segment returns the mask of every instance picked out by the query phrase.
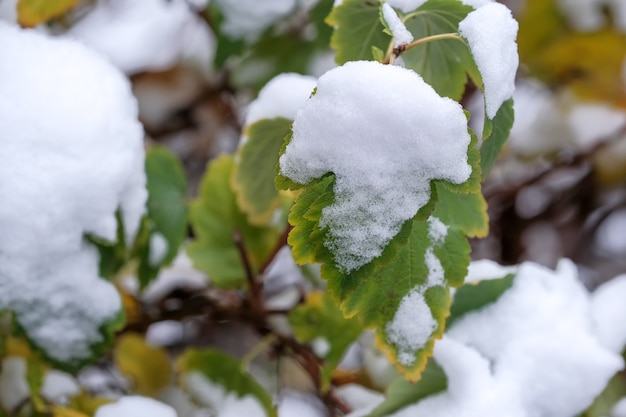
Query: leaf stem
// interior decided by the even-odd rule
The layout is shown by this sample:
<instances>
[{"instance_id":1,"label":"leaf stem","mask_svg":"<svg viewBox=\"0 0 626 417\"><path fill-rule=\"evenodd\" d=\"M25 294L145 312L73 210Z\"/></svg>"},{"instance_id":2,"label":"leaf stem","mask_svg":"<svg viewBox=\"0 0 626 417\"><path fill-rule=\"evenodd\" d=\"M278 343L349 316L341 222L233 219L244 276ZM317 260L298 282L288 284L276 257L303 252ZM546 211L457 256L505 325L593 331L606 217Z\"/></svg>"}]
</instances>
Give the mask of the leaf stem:
<instances>
[{"instance_id":1,"label":"leaf stem","mask_svg":"<svg viewBox=\"0 0 626 417\"><path fill-rule=\"evenodd\" d=\"M390 46L390 51L388 51L387 56L384 62L386 64L393 64L396 58L400 56L403 53L413 48L418 46L429 42L441 40L452 39L458 40L464 43L466 42L459 34L455 32L456 33L446 33L434 35L429 36L414 40L414 41L408 44L402 44L395 48L391 48L393 44L393 38Z\"/></svg>"}]
</instances>

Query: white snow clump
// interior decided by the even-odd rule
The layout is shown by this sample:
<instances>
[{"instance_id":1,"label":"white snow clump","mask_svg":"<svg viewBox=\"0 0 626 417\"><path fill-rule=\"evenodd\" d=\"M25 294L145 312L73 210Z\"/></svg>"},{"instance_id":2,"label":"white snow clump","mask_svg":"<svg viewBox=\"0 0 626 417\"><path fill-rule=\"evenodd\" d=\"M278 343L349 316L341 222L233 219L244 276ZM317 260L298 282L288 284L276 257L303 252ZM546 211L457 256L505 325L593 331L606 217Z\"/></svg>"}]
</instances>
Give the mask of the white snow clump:
<instances>
[{"instance_id":1,"label":"white snow clump","mask_svg":"<svg viewBox=\"0 0 626 417\"><path fill-rule=\"evenodd\" d=\"M294 11L299 0L214 0L222 12L224 20L222 24L221 29L225 34L234 39L243 39L249 42L256 40L261 33L267 28L279 20L285 17Z\"/></svg>"},{"instance_id":2,"label":"white snow clump","mask_svg":"<svg viewBox=\"0 0 626 417\"><path fill-rule=\"evenodd\" d=\"M394 38L394 46L397 47L403 44L408 44L412 42L414 38L412 34L408 30L395 11L388 3L384 3L382 7L383 16L391 31Z\"/></svg>"},{"instance_id":3,"label":"white snow clump","mask_svg":"<svg viewBox=\"0 0 626 417\"><path fill-rule=\"evenodd\" d=\"M430 180L440 179L459 184L469 179L471 168L467 162L467 149L470 142L466 118L460 105L449 98L442 98L417 74L411 70L370 61L355 61L333 69L320 77L315 95L298 111L293 126L293 138L280 159L281 174L302 185L331 172L335 175L334 203L323 210L320 225L328 228L328 238L325 244L334 253L337 266L347 272L357 269L381 254L385 246L399 231L403 223L413 217L430 199Z\"/></svg>"},{"instance_id":4,"label":"white snow clump","mask_svg":"<svg viewBox=\"0 0 626 417\"><path fill-rule=\"evenodd\" d=\"M197 67L204 75L208 75L215 48L215 38L208 26L185 0L143 0L139 1L117 0L99 0L95 8L69 29L66 35L80 40L107 56L113 64L129 75L144 71L162 71L175 66L178 62L185 61Z\"/></svg>"},{"instance_id":5,"label":"white snow clump","mask_svg":"<svg viewBox=\"0 0 626 417\"><path fill-rule=\"evenodd\" d=\"M620 354L625 338L617 340L600 329L596 320L607 318L607 312L621 311L607 323L614 330L623 329L624 312L622 297L613 291L615 287L591 296L578 279L575 266L569 260L561 260L556 272L532 263L526 263L519 266L513 285L495 302L479 310L469 313L454 323L444 338L435 345L434 358L443 368L448 378L448 388L445 392L431 396L394 414L393 417L450 417L498 416L517 417L570 417L583 411L603 389L616 372L623 368L624 364ZM616 285L621 289L625 285L622 278Z\"/></svg>"},{"instance_id":6,"label":"white snow clump","mask_svg":"<svg viewBox=\"0 0 626 417\"><path fill-rule=\"evenodd\" d=\"M267 119L280 117L292 120L295 118L297 110L303 106L312 93L318 80L314 77L292 73L282 73L270 80L261 90L257 98L249 105L245 119L244 125L248 126L261 119Z\"/></svg>"},{"instance_id":7,"label":"white snow clump","mask_svg":"<svg viewBox=\"0 0 626 417\"><path fill-rule=\"evenodd\" d=\"M94 417L139 417L143 416L158 417L177 417L175 410L170 406L151 398L139 396L124 396L114 403L103 405L96 410Z\"/></svg>"},{"instance_id":8,"label":"white snow clump","mask_svg":"<svg viewBox=\"0 0 626 417\"><path fill-rule=\"evenodd\" d=\"M387 0L387 4L402 11L404 13L409 13L415 10L423 5L428 0Z\"/></svg>"},{"instance_id":9,"label":"white snow clump","mask_svg":"<svg viewBox=\"0 0 626 417\"><path fill-rule=\"evenodd\" d=\"M459 32L467 41L483 80L487 115L490 119L494 118L499 108L504 102L512 97L515 87L515 78L519 62L516 40L518 24L507 7L499 3L490 2L469 13L459 24Z\"/></svg>"},{"instance_id":10,"label":"white snow clump","mask_svg":"<svg viewBox=\"0 0 626 417\"><path fill-rule=\"evenodd\" d=\"M32 30L23 30L0 22L0 153L3 157L0 174L0 310L11 309L31 340L46 351L48 356L59 361L79 361L90 357L90 346L103 341L98 329L117 316L121 305L118 293L113 285L99 277L99 255L97 249L84 238L86 233L108 241L115 241L117 228L116 211L120 210L128 243L133 240L145 208L147 193L145 188L143 130L137 119L137 104L132 95L128 80L102 57L77 42L66 39L53 39Z\"/></svg>"}]
</instances>

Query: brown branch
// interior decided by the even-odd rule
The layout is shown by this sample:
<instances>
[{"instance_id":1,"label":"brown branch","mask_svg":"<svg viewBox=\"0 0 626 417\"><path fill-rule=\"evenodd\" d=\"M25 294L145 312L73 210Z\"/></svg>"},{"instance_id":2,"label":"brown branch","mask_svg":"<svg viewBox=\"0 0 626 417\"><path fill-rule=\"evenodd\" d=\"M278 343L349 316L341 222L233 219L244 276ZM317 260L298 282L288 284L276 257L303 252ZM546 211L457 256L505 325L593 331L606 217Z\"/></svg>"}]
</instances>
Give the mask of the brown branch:
<instances>
[{"instance_id":1,"label":"brown branch","mask_svg":"<svg viewBox=\"0 0 626 417\"><path fill-rule=\"evenodd\" d=\"M272 263L280 250L287 245L287 242L289 234L293 228L289 223L279 238L278 242L262 266L260 267L259 272L260 274L264 274L269 267Z\"/></svg>"}]
</instances>

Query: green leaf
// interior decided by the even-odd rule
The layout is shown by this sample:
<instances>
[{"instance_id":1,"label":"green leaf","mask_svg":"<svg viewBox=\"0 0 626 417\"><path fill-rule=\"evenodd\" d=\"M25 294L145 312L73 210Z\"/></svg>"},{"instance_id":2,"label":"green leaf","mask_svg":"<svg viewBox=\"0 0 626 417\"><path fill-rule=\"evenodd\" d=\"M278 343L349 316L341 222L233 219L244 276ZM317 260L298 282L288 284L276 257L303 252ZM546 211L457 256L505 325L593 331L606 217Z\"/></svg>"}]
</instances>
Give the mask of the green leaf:
<instances>
[{"instance_id":1,"label":"green leaf","mask_svg":"<svg viewBox=\"0 0 626 417\"><path fill-rule=\"evenodd\" d=\"M237 397L253 396L262 406L268 417L277 417L277 413L272 403L272 398L249 373L242 371L241 361L214 349L188 349L180 358L177 363L178 370L184 374L192 372L198 372L212 384L222 388L226 394L233 394ZM217 408L213 403L214 398L198 398L199 390L187 390L192 392L195 400L204 404L208 403Z\"/></svg>"},{"instance_id":2,"label":"green leaf","mask_svg":"<svg viewBox=\"0 0 626 417\"><path fill-rule=\"evenodd\" d=\"M401 55L405 66L419 73L440 95L449 97L458 101L462 97L469 74L477 85L482 86L481 78L473 58L465 42L460 39L446 39L426 42L408 50ZM458 33L458 23L464 19L473 8L465 5L457 0L429 0L413 13L408 14L405 18L405 24L416 40L430 36L449 33Z\"/></svg>"},{"instance_id":3,"label":"green leaf","mask_svg":"<svg viewBox=\"0 0 626 417\"><path fill-rule=\"evenodd\" d=\"M405 407L416 403L426 397L443 391L447 389L447 378L443 370L434 360L430 360L422 373L421 378L417 383L412 383L401 377L391 383L386 392L385 401L375 408L367 417L383 417L393 413Z\"/></svg>"},{"instance_id":4,"label":"green leaf","mask_svg":"<svg viewBox=\"0 0 626 417\"><path fill-rule=\"evenodd\" d=\"M48 0L19 0L17 4L18 22L21 26L28 27L33 27L46 22L51 19L58 17L70 10L77 4L79 0L56 0L52 1Z\"/></svg>"},{"instance_id":5,"label":"green leaf","mask_svg":"<svg viewBox=\"0 0 626 417\"><path fill-rule=\"evenodd\" d=\"M293 227L288 239L296 263L322 263L321 276L328 281L328 290L337 301L346 317L357 316L366 328L375 328L379 344L387 348L390 358L409 379L417 380L432 352L434 340L442 335L450 304L449 287L462 285L469 263L470 246L465 235L469 230L478 233L484 226L484 207L480 196L463 198L463 193L478 193L480 189L479 152L474 148L475 135L468 149L468 161L473 165L473 174L466 184L456 185L441 181L431 182L431 201L417 213L413 220L406 221L400 231L387 245L380 256L369 263L348 273L341 272L334 262L334 256L325 245L328 230L319 226L323 209L334 203L334 174L328 174L305 185L295 184L277 175L277 186L303 188L289 214L289 222ZM426 320L433 328L432 333L420 341L403 344L391 323L406 299L408 303L420 302L426 305L422 310L423 317L417 316L413 320ZM476 203L471 213L466 216L453 210L441 210L447 232L440 242L430 230L439 221L433 211L438 206L437 191L440 186L444 190L445 204L456 204L465 201ZM433 259L440 263L443 275L437 283L430 282L429 277Z\"/></svg>"},{"instance_id":6,"label":"green leaf","mask_svg":"<svg viewBox=\"0 0 626 417\"><path fill-rule=\"evenodd\" d=\"M444 224L453 226L463 232L467 237L483 237L487 236L489 228L489 219L487 213L487 204L481 192L468 194L454 193L442 184L437 184L438 203L433 213L433 215L441 220Z\"/></svg>"},{"instance_id":7,"label":"green leaf","mask_svg":"<svg viewBox=\"0 0 626 417\"><path fill-rule=\"evenodd\" d=\"M295 337L299 342L304 343L312 342L314 349L316 344L322 352L314 351L325 361L322 370L322 390L326 391L330 386L332 373L341 360L345 351L359 336L363 329L357 318L345 319L341 311L327 293L318 291L309 293L304 304L297 307L290 312L288 318Z\"/></svg>"},{"instance_id":8,"label":"green leaf","mask_svg":"<svg viewBox=\"0 0 626 417\"><path fill-rule=\"evenodd\" d=\"M498 300L502 294L508 290L513 284L515 274L510 274L500 279L486 280L475 283L467 283L457 290L455 294L447 324L448 327L457 320L467 313L480 309Z\"/></svg>"},{"instance_id":9,"label":"green leaf","mask_svg":"<svg viewBox=\"0 0 626 417\"><path fill-rule=\"evenodd\" d=\"M386 50L392 38L383 32L384 27L379 18L379 2L374 0L344 0L341 4L333 9L325 21L334 29L330 42L331 47L335 49L335 59L339 66L349 61L376 59L372 53L374 47L380 50Z\"/></svg>"},{"instance_id":10,"label":"green leaf","mask_svg":"<svg viewBox=\"0 0 626 417\"><path fill-rule=\"evenodd\" d=\"M500 107L493 120L489 120L485 115L482 144L480 148L481 159L482 179L484 181L493 167L500 152L509 135L514 120L513 99L509 99Z\"/></svg>"},{"instance_id":11,"label":"green leaf","mask_svg":"<svg viewBox=\"0 0 626 417\"><path fill-rule=\"evenodd\" d=\"M140 255L140 263L138 273L141 288L145 288L156 276L161 266L169 264L175 257L186 236L187 228L187 182L183 168L178 158L163 147L153 147L147 152L145 161L147 180L148 197L147 206L147 213L150 236L154 236L157 232L167 243L167 251L164 257L155 265L150 262L150 237L144 243Z\"/></svg>"},{"instance_id":12,"label":"green leaf","mask_svg":"<svg viewBox=\"0 0 626 417\"><path fill-rule=\"evenodd\" d=\"M118 209L116 213L117 228L116 235L116 240L112 242L107 241L97 236L90 234L86 235L87 240L97 246L100 256L99 270L100 276L110 280L121 270L128 260L129 255L126 244L124 226L121 215Z\"/></svg>"},{"instance_id":13,"label":"green leaf","mask_svg":"<svg viewBox=\"0 0 626 417\"><path fill-rule=\"evenodd\" d=\"M261 226L267 224L271 219L275 211L281 204L282 198L274 183L274 178L280 150L285 138L291 130L291 121L284 118L276 118L272 119L263 119L249 126L246 131L247 142L240 147L237 154L237 162L234 168L232 179L232 186L236 193L238 206L247 216L250 223Z\"/></svg>"},{"instance_id":14,"label":"green leaf","mask_svg":"<svg viewBox=\"0 0 626 417\"><path fill-rule=\"evenodd\" d=\"M377 341L387 349L389 358L407 378L414 381L418 379L432 352L435 340L443 334L446 318L449 312L450 300L448 287L461 285L466 274L470 249L468 242L461 232L450 228L443 242L438 243L431 240L428 221L408 221L399 233L384 250L382 255L356 271L343 275L327 264L322 265L322 275L327 278L329 292L338 300L345 315L349 317L358 316L365 326L376 329ZM393 322L402 302L421 296L429 309L428 317L416 316L410 319L414 321L422 320L434 322L434 329L423 343L412 342L408 347L390 335L389 326ZM429 282L429 268L426 257L434 255L438 258L444 273L440 283Z\"/></svg>"},{"instance_id":15,"label":"green leaf","mask_svg":"<svg viewBox=\"0 0 626 417\"><path fill-rule=\"evenodd\" d=\"M231 288L242 287L246 280L244 265L234 240L234 233L239 232L254 274L265 263L277 242L279 234L278 229L270 227L258 227L251 225L237 206L234 193L230 185L234 165L233 156L224 155L211 162L201 183L198 197L190 206L190 220L197 238L188 247L187 252L196 267L210 275L212 283L220 287Z\"/></svg>"}]
</instances>

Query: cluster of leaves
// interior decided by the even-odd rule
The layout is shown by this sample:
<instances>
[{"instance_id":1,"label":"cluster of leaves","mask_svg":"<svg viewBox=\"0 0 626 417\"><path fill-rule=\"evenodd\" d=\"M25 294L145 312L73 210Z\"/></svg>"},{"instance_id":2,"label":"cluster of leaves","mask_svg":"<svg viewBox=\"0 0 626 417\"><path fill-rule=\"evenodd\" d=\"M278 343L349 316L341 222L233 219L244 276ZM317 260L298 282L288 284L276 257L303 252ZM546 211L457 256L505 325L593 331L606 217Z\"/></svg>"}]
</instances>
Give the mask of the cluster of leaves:
<instances>
[{"instance_id":1,"label":"cluster of leaves","mask_svg":"<svg viewBox=\"0 0 626 417\"><path fill-rule=\"evenodd\" d=\"M513 124L513 102L505 102L492 120L485 117L480 149L474 132L467 156L473 172L468 182L459 185L433 180L430 200L387 245L380 257L350 273L341 272L325 242L327 231L320 225L323 209L334 202L332 173L303 186L276 174L279 157L289 140L292 121L284 118L263 119L245 127L246 143L233 155L223 155L209 163L196 199L188 203L186 178L179 160L162 148L154 147L147 152L146 169L149 196L147 212L135 242L127 246L120 220L117 243L96 242L101 256L101 276L113 280L127 272L135 273L144 290L183 248L196 267L210 276L210 286L236 295L237 303L228 306L207 299L197 315L209 313L218 317L249 322L273 352L286 352L307 371L322 399L332 408L343 408L332 394L337 367L347 348L367 329L373 329L391 361L403 374L387 388L387 400L368 415L381 417L447 388L446 375L431 357L434 341L457 319L496 300L512 284L512 276L475 285L462 285L470 259L469 238L488 235L488 219L481 185L492 168ZM252 43L230 39L220 31L220 8L212 3L206 13L219 37L215 66L228 69L234 85L258 89L279 72L305 72L316 55L333 47L337 64L358 60L387 62L401 56L404 66L421 75L440 95L461 101L469 83L482 90L481 76L467 43L457 34L459 23L474 9L456 0L431 0L400 18L417 41L409 48L398 50L381 14L379 1L345 0L334 8L331 0L321 0L306 16L318 33L312 40L288 25L280 29L273 25ZM154 397L176 377L176 385L186 390L197 403L218 410L220 406L190 389L191 375L199 376L235 398L254 397L269 416L277 416L270 394L247 372L248 359L240 360L214 349L186 349L173 364L168 351L148 346L143 336L129 330L146 318L143 305L122 290L127 322L112 351L116 368L132 382L131 392ZM415 286L427 282L426 252L432 247L444 270L445 284L426 294L426 301L438 325L425 346L415 353L415 361L409 366L398 363L398 349L384 332L403 299ZM262 289L270 265L287 242L298 264L321 264L321 276L327 283L304 297L298 306L285 313L294 334L285 337L268 320L275 312L267 307ZM40 352L25 345L19 337L2 338L2 355L25 357L32 411L45 415L76 417L91 415L106 400L86 391L73 396L65 408L50 404L40 394L45 373L50 367ZM29 27L59 16L77 2L20 2L20 22ZM539 76L549 80L556 65L550 50L539 56L533 52L546 39L561 39L553 33L527 37L520 49ZM428 235L428 223L433 216L449 228L445 240L437 246ZM237 73L261 61L272 63L271 69L248 83ZM535 0L522 18L522 29L533 27L534 13L554 17L555 10L544 10ZM157 234L167 241L167 253L156 262L151 259L151 242ZM448 287L460 287L452 302ZM597 90L580 86L583 95Z\"/></svg>"}]
</instances>

